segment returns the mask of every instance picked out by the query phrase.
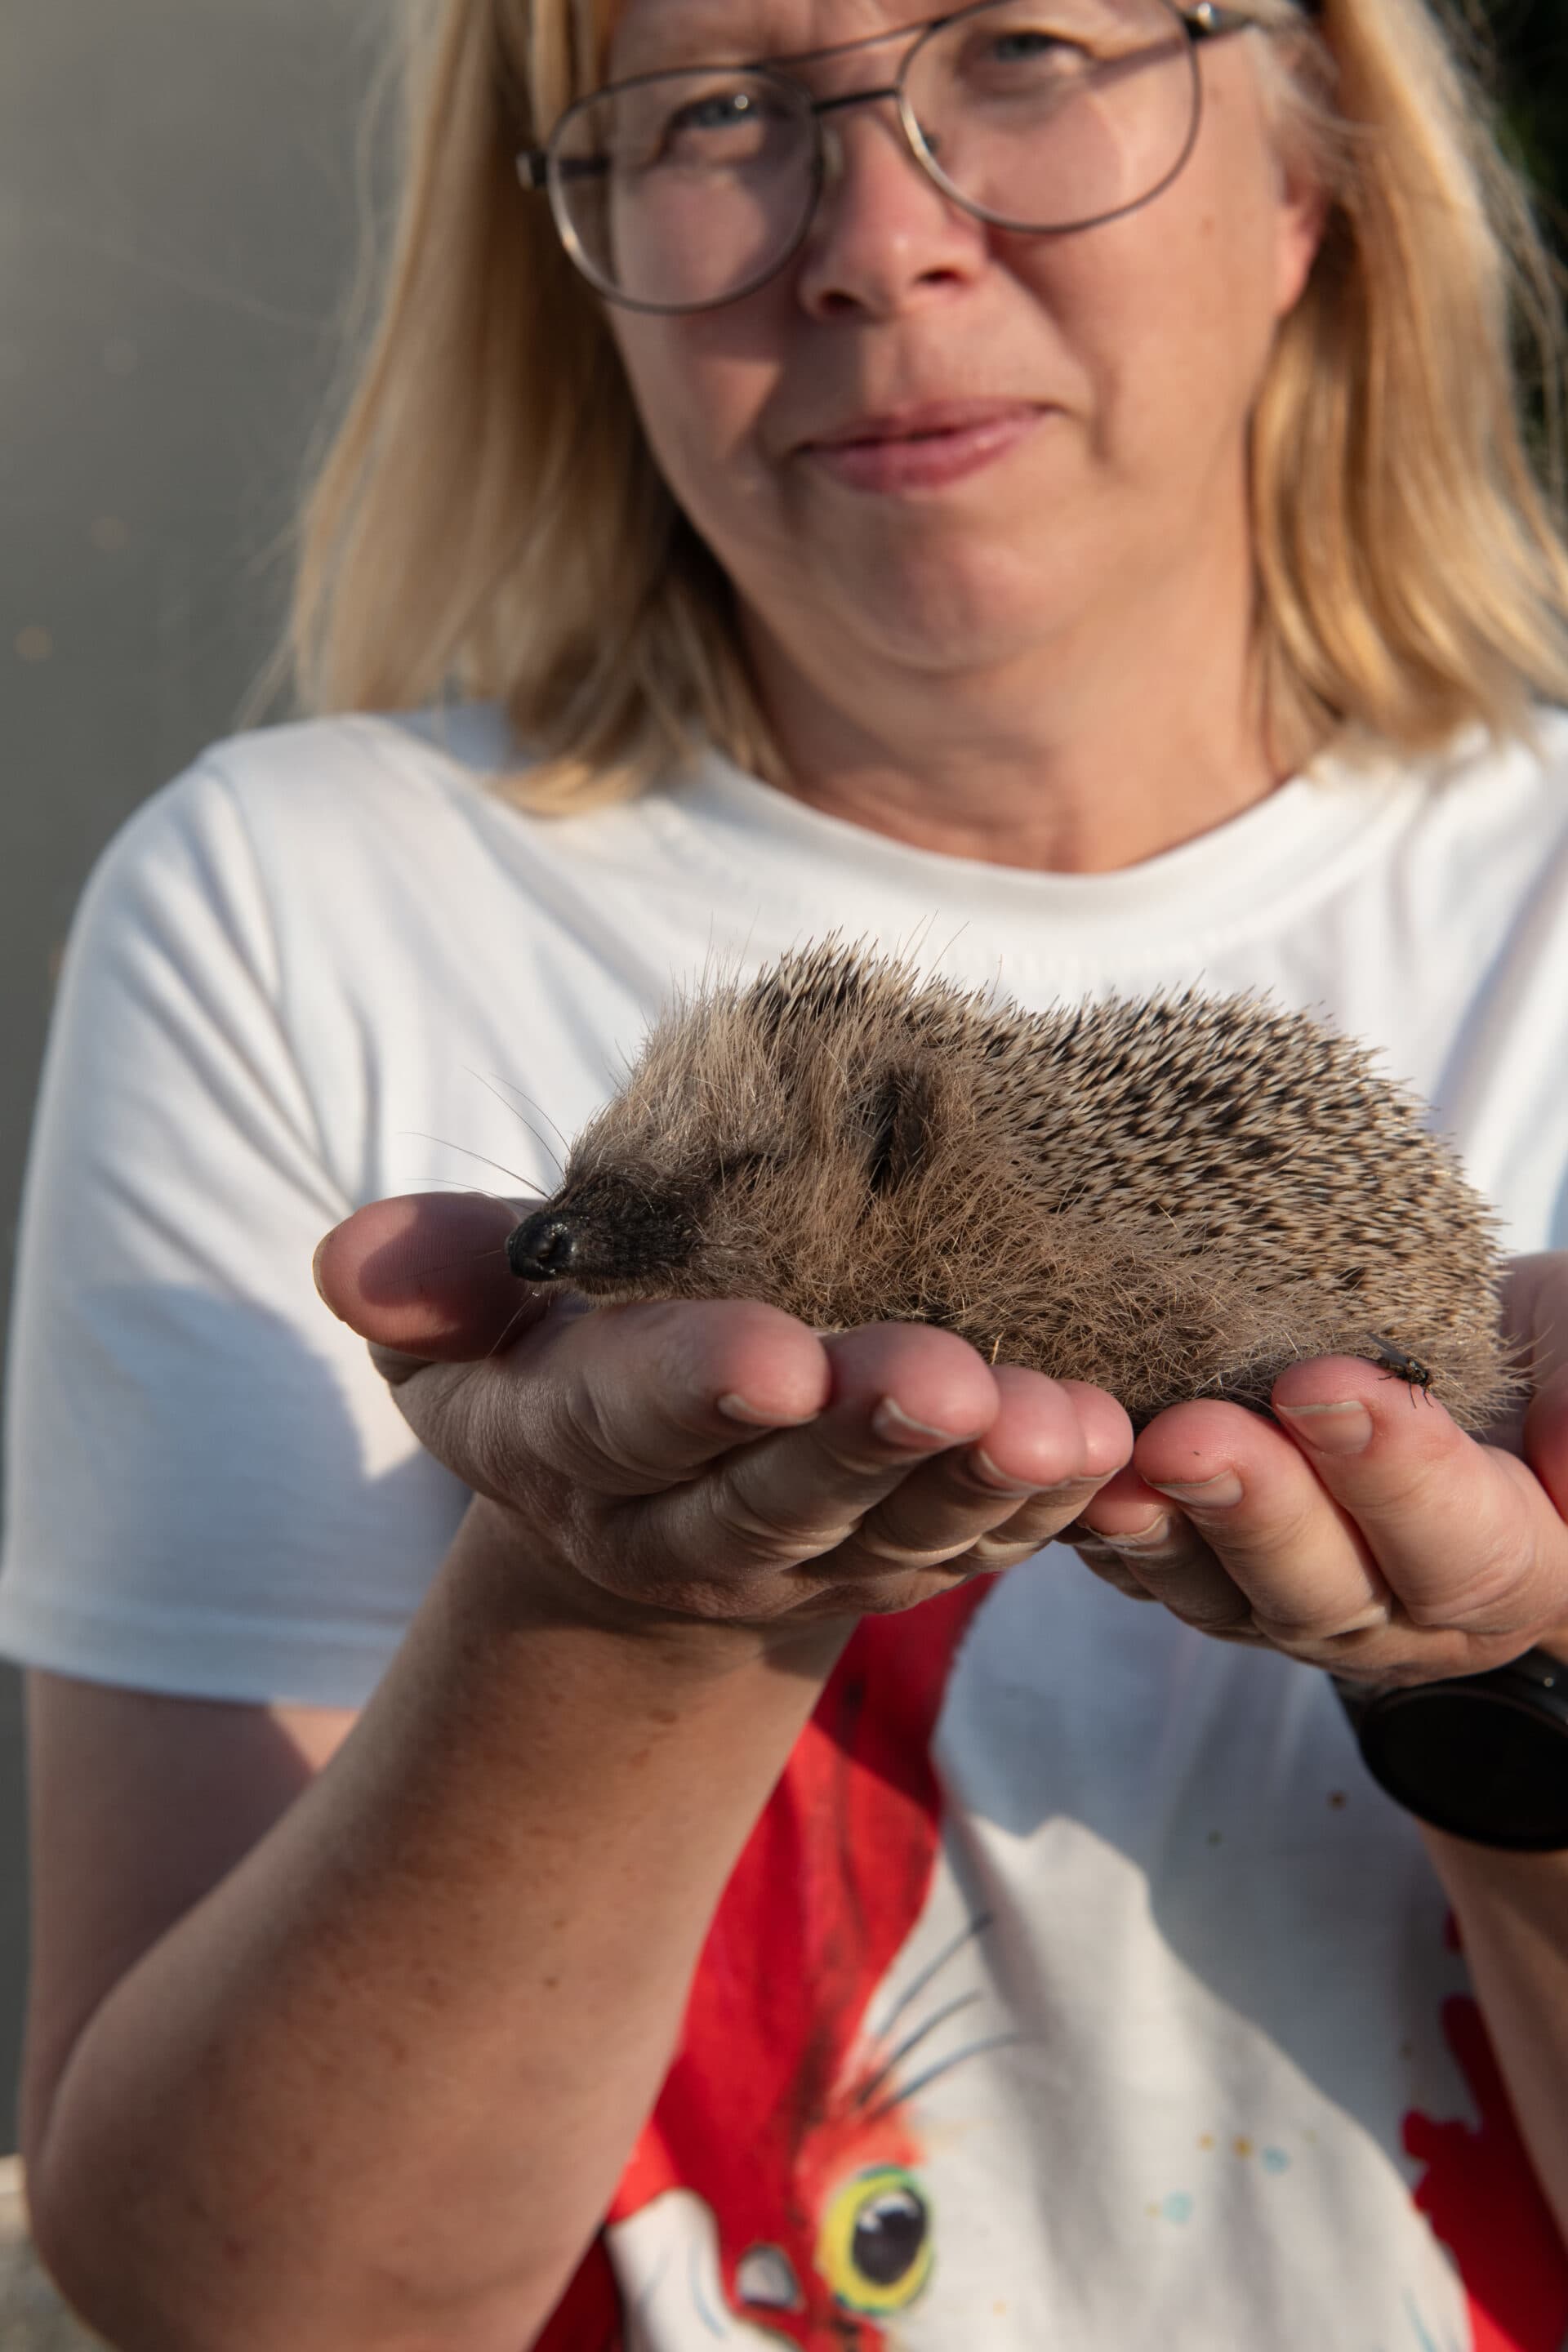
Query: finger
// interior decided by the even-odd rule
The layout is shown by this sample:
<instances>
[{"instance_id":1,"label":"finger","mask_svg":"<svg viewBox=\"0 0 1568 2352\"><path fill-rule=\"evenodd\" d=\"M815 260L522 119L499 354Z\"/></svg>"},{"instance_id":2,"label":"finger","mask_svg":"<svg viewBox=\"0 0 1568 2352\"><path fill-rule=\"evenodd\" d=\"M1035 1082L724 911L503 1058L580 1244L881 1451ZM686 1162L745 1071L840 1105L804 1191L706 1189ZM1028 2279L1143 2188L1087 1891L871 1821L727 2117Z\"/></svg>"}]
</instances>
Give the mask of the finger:
<instances>
[{"instance_id":1,"label":"finger","mask_svg":"<svg viewBox=\"0 0 1568 2352\"><path fill-rule=\"evenodd\" d=\"M1540 1254L1510 1262L1501 1287L1505 1324L1514 1355L1529 1388L1528 1399L1516 1414L1513 1450L1521 1451L1551 1497L1560 1517L1568 1518L1568 1253ZM1494 1443L1508 1441L1493 1432Z\"/></svg>"},{"instance_id":2,"label":"finger","mask_svg":"<svg viewBox=\"0 0 1568 2352\"><path fill-rule=\"evenodd\" d=\"M1192 1522L1148 1483L1135 1465L1109 1483L1083 1514L1092 1539L1084 1556L1099 1574L1110 1560L1120 1574L1106 1578L1125 1591L1129 1580L1141 1597L1159 1601L1184 1622L1207 1633L1236 1633L1251 1628L1252 1604Z\"/></svg>"},{"instance_id":3,"label":"finger","mask_svg":"<svg viewBox=\"0 0 1568 2352\"><path fill-rule=\"evenodd\" d=\"M1439 1404L1360 1360L1333 1357L1292 1367L1275 1386L1275 1412L1327 1494L1355 1526L1405 1614L1416 1628L1446 1628L1517 1647L1562 1608L1568 1574L1568 1537L1548 1495L1522 1462L1464 1435Z\"/></svg>"},{"instance_id":4,"label":"finger","mask_svg":"<svg viewBox=\"0 0 1568 2352\"><path fill-rule=\"evenodd\" d=\"M1081 1383L1058 1383L1019 1367L1002 1367L993 1372L1000 1404L982 1445L944 1452L910 1471L861 1524L858 1547L868 1556L880 1552L892 1559L948 1558L973 1549L977 1565L1009 1565L1038 1549L1073 1520L1106 1479L1125 1462L1131 1451L1131 1427L1122 1408L1106 1394Z\"/></svg>"},{"instance_id":5,"label":"finger","mask_svg":"<svg viewBox=\"0 0 1568 2352\"><path fill-rule=\"evenodd\" d=\"M1099 1580L1106 1584L1124 1598L1152 1603L1155 1597L1137 1579L1117 1548L1084 1531L1071 1533L1068 1539L1082 1562Z\"/></svg>"},{"instance_id":6,"label":"finger","mask_svg":"<svg viewBox=\"0 0 1568 2352\"><path fill-rule=\"evenodd\" d=\"M710 1477L668 1496L647 1523L649 1542L669 1560L714 1558L746 1566L786 1566L834 1553L854 1535L865 1517L925 1460L984 1438L997 1418L1001 1398L996 1377L968 1345L946 1331L916 1326L882 1324L838 1335L827 1344L833 1394L811 1425L773 1436L727 1457ZM998 1517L1016 1507L1015 1495L1001 1497ZM942 1557L941 1545L921 1549Z\"/></svg>"},{"instance_id":7,"label":"finger","mask_svg":"<svg viewBox=\"0 0 1568 2352\"><path fill-rule=\"evenodd\" d=\"M1279 1428L1259 1416L1212 1401L1173 1408L1145 1430L1133 1456L1140 1477L1170 1505L1209 1552L1257 1628L1282 1648L1303 1654L1385 1628L1393 1622L1396 1606L1367 1544L1349 1513L1327 1495L1304 1454Z\"/></svg>"},{"instance_id":8,"label":"finger","mask_svg":"<svg viewBox=\"0 0 1568 2352\"><path fill-rule=\"evenodd\" d=\"M763 1430L807 1419L826 1401L830 1381L820 1340L776 1309L743 1302L673 1303L601 1310L520 1284L510 1273L503 1249L519 1211L509 1204L469 1195L419 1195L372 1203L329 1234L317 1252L316 1282L329 1308L372 1342L372 1353L419 1439L471 1486L505 1501L532 1468L552 1466L593 1491L654 1492Z\"/></svg>"},{"instance_id":9,"label":"finger","mask_svg":"<svg viewBox=\"0 0 1568 2352\"><path fill-rule=\"evenodd\" d=\"M469 1194L426 1194L386 1199L365 1206L327 1234L315 1254L314 1271L318 1289L330 1310L376 1348L390 1377L405 1377L409 1366L426 1361L477 1361L488 1356L512 1328L521 1333L542 1313L547 1300L512 1277L505 1257L506 1238L518 1221L519 1210L502 1202Z\"/></svg>"},{"instance_id":10,"label":"finger","mask_svg":"<svg viewBox=\"0 0 1568 2352\"><path fill-rule=\"evenodd\" d=\"M833 1380L827 1354L818 1337L779 1309L752 1301L673 1301L615 1307L547 1319L496 1367L492 1414L502 1452L542 1464L586 1491L620 1498L656 1495L736 1449L745 1449L774 1431L809 1425L829 1402Z\"/></svg>"}]
</instances>

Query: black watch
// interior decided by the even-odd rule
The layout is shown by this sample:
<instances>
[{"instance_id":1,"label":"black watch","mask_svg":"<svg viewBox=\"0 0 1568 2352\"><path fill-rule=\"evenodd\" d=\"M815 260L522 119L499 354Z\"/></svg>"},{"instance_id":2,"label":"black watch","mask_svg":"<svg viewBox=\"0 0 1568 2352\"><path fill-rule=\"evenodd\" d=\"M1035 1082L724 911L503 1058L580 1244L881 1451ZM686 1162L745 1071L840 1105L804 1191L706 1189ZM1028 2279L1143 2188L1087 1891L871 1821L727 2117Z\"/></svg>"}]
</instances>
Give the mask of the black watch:
<instances>
[{"instance_id":1,"label":"black watch","mask_svg":"<svg viewBox=\"0 0 1568 2352\"><path fill-rule=\"evenodd\" d=\"M1503 1666L1479 1675L1415 1685L1381 1686L1335 1679L1335 1686L1357 1737L1363 1760L1378 1783L1406 1810L1431 1825L1488 1848L1539 1853L1568 1850L1568 1664L1536 1648Z\"/></svg>"}]
</instances>

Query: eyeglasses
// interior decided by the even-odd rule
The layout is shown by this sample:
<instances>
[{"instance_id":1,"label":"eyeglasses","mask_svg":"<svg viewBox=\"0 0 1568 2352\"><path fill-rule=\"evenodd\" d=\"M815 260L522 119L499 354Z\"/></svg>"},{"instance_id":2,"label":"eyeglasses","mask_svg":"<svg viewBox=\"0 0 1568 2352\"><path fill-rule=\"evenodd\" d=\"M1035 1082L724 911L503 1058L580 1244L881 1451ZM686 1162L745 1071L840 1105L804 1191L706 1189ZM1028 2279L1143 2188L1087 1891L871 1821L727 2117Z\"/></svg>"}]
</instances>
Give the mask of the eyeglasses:
<instances>
[{"instance_id":1,"label":"eyeglasses","mask_svg":"<svg viewBox=\"0 0 1568 2352\"><path fill-rule=\"evenodd\" d=\"M914 160L947 197L975 217L1010 232L1041 235L1089 228L1139 207L1173 182L1193 151L1202 111L1196 45L1254 21L1210 0L984 0L938 19L784 59L648 73L609 85L569 108L544 146L516 157L525 188L547 190L558 232L577 269L608 299L633 310L671 314L712 309L754 291L784 268L803 244L839 151L826 121L852 107L890 100ZM799 72L905 35L914 36L890 84L818 97Z\"/></svg>"}]
</instances>

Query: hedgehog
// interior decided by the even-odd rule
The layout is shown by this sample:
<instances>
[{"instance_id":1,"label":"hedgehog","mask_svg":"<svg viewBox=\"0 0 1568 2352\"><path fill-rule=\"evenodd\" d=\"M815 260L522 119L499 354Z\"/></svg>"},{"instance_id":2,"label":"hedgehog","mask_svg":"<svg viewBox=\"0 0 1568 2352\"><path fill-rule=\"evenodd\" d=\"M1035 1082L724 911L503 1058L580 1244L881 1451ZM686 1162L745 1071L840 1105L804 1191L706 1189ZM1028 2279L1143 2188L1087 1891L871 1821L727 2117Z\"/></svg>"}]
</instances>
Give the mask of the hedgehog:
<instances>
[{"instance_id":1,"label":"hedgehog","mask_svg":"<svg viewBox=\"0 0 1568 2352\"><path fill-rule=\"evenodd\" d=\"M994 1364L1021 1365L1110 1391L1139 1428L1178 1401L1215 1397L1266 1412L1274 1379L1291 1361L1337 1352L1374 1360L1479 1432L1517 1391L1500 1330L1500 1254L1494 1217L1412 1095L1380 1074L1368 1050L1263 997L1184 992L1068 1004L1034 1015L995 995L919 974L908 962L832 940L792 954L754 979L712 978L658 1019L624 1086L575 1140L555 1195L509 1236L510 1270L529 1285L565 1284L594 1301L742 1298L768 1301L821 1333L896 1319L953 1330Z\"/></svg>"}]
</instances>

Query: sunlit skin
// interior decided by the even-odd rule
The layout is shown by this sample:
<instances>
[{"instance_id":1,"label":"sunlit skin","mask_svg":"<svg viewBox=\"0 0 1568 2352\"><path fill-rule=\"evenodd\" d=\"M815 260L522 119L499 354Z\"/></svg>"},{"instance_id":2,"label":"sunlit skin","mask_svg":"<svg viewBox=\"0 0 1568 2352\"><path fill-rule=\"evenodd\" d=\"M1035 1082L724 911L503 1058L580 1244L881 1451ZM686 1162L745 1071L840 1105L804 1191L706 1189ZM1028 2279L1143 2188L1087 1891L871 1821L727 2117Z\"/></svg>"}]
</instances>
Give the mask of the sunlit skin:
<instances>
[{"instance_id":1,"label":"sunlit skin","mask_svg":"<svg viewBox=\"0 0 1568 2352\"><path fill-rule=\"evenodd\" d=\"M1278 318L1297 299L1317 246L1320 208L1311 191L1286 184L1267 127L1249 35L1203 49L1204 120L1196 149L1176 181L1145 207L1087 233L1035 238L998 232L959 209L913 164L889 104L837 116L843 163L799 262L754 295L714 312L672 318L609 314L665 477L742 593L752 659L797 792L821 807L910 841L1011 864L1096 871L1135 862L1235 814L1280 780L1249 681L1246 425ZM937 490L889 496L847 486L812 443L858 415L960 398L1022 403L1029 426L995 463ZM909 5L691 10L682 0L630 0L611 51L613 70L804 50L910 21ZM887 82L906 40L813 68L818 95Z\"/></svg>"},{"instance_id":2,"label":"sunlit skin","mask_svg":"<svg viewBox=\"0 0 1568 2352\"><path fill-rule=\"evenodd\" d=\"M1133 863L1223 822L1279 782L1248 681L1244 424L1270 335L1310 268L1318 208L1282 176L1268 146L1250 36L1204 51L1205 130L1183 178L1137 215L1072 238L1004 238L947 205L875 110L846 119L844 171L799 261L760 293L706 318L613 319L653 445L674 488L737 583L763 698L803 798L900 840L1016 865L1089 871ZM319 1271L329 1303L373 1343L415 1431L480 1495L494 1539L602 1624L670 1622L709 1663L798 1643L801 1626L907 1604L972 1571L1010 1566L1077 1521L1094 1572L1205 1632L1370 1678L1426 1679L1488 1668L1538 1643L1568 1651L1568 1259L1538 1257L1513 1269L1508 1307L1538 1382L1528 1419L1489 1446L1460 1434L1439 1404L1372 1362L1334 1359L1295 1365L1276 1385L1274 1421L1209 1402L1167 1412L1137 1438L1112 1398L988 1365L946 1332L890 1325L828 1339L746 1303L632 1307L567 1318L519 1299L499 1253L512 1211L429 1197L366 1208L327 1239ZM1553 2072L1556 1928L1510 1959L1493 1917L1568 1913L1561 1858L1482 1858L1509 1897L1498 1913L1474 1851L1432 1834L1438 1864L1465 1898L1467 1938L1549 2194L1568 2223L1568 2147ZM857 414L940 395L1024 399L1039 415L995 460L939 487L867 490L816 461L808 444ZM696 10L685 0L629 0L616 70L805 48L900 20L867 2Z\"/></svg>"}]
</instances>

